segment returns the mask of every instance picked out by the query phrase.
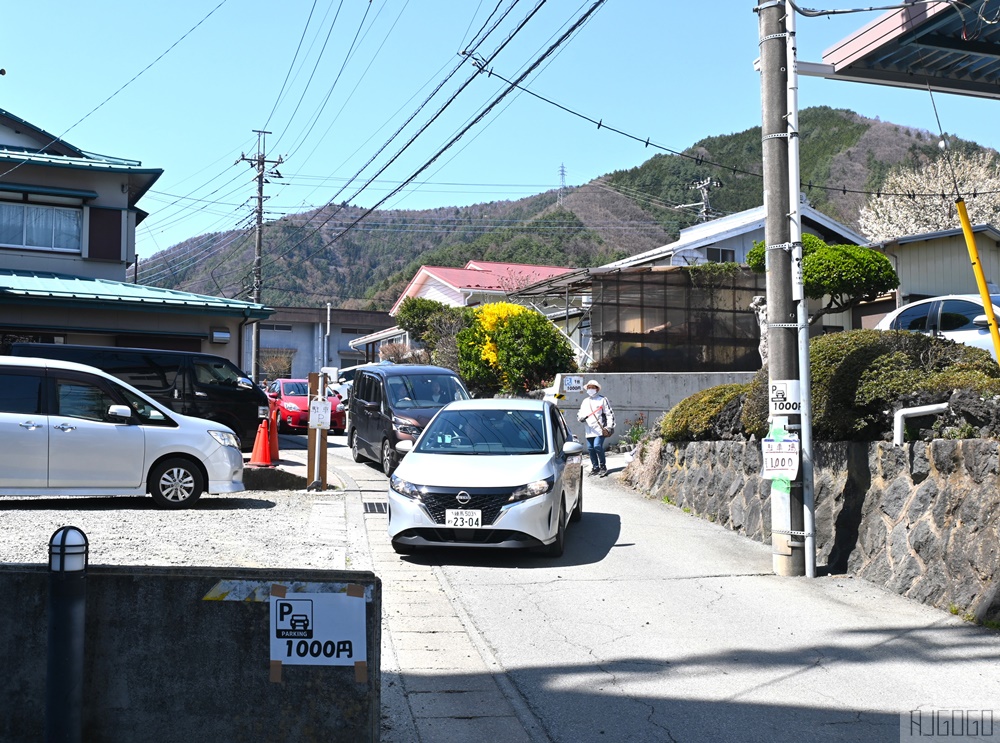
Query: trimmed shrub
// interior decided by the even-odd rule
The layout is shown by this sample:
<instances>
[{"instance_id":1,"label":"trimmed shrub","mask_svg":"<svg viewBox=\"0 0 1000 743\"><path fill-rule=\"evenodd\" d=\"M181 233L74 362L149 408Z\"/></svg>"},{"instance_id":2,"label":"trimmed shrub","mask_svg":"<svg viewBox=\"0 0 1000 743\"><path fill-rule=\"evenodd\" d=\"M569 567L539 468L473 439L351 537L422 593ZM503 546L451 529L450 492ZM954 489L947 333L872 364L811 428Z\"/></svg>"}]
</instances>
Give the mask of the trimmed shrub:
<instances>
[{"instance_id":1,"label":"trimmed shrub","mask_svg":"<svg viewBox=\"0 0 1000 743\"><path fill-rule=\"evenodd\" d=\"M967 389L990 397L1000 391L1000 368L987 352L940 338L903 331L856 330L816 337L810 342L813 430L814 438L825 440L876 440L885 438L890 431L893 411L903 406L902 399L907 398L906 406L912 404L913 393L918 392L928 399L935 398L946 399L956 389ZM759 371L744 402L742 419L745 433L761 436L766 428L768 402L766 393L767 369Z\"/></svg>"},{"instance_id":2,"label":"trimmed shrub","mask_svg":"<svg viewBox=\"0 0 1000 743\"><path fill-rule=\"evenodd\" d=\"M672 408L660 421L661 436L668 441L686 441L716 438L718 429L723 428L719 422L727 408L733 404L738 405L741 397L747 390L747 384L727 384L708 388L686 398Z\"/></svg>"}]
</instances>

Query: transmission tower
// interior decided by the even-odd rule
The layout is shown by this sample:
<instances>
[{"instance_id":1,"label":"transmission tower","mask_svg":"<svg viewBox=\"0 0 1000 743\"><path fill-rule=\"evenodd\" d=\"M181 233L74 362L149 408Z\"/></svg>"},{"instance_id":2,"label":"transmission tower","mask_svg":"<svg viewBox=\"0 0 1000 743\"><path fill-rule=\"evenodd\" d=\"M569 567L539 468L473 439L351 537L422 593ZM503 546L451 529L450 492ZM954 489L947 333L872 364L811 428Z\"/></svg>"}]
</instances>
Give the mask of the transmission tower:
<instances>
[{"instance_id":1,"label":"transmission tower","mask_svg":"<svg viewBox=\"0 0 1000 743\"><path fill-rule=\"evenodd\" d=\"M560 181L560 189L558 193L558 204L562 205L563 201L563 197L566 187L566 169L564 164L561 164L559 169Z\"/></svg>"}]
</instances>

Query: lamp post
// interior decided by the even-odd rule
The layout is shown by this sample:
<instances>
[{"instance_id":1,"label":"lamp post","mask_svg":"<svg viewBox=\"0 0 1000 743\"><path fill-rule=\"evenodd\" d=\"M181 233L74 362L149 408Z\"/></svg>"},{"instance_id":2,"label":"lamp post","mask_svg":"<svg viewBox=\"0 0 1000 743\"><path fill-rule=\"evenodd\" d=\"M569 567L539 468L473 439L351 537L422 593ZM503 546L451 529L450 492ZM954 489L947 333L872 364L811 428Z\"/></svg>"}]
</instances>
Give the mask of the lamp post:
<instances>
[{"instance_id":1,"label":"lamp post","mask_svg":"<svg viewBox=\"0 0 1000 743\"><path fill-rule=\"evenodd\" d=\"M86 535L78 527L66 526L57 530L49 540L49 610L45 724L45 742L50 743L77 743L82 740L82 714L86 581L86 571L88 559L88 543Z\"/></svg>"}]
</instances>

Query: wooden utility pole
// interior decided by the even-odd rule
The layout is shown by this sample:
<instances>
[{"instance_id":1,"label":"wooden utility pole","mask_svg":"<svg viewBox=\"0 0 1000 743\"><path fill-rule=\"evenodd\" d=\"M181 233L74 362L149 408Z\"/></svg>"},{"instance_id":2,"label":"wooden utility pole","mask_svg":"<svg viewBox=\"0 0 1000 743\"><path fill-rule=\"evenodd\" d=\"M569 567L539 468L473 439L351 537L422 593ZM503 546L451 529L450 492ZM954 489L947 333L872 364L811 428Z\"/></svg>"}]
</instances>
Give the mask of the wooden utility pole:
<instances>
[{"instance_id":1,"label":"wooden utility pole","mask_svg":"<svg viewBox=\"0 0 1000 743\"><path fill-rule=\"evenodd\" d=\"M253 270L252 301L257 304L262 304L262 247L263 207L264 199L263 188L268 165L277 165L284 161L279 155L277 160L267 160L265 152L265 136L271 132L260 130L253 130L258 136L257 154L253 157L242 156L237 162L247 162L253 164L256 170L257 193L255 243ZM258 320L251 325L251 373L255 383L260 381L260 326Z\"/></svg>"}]
</instances>

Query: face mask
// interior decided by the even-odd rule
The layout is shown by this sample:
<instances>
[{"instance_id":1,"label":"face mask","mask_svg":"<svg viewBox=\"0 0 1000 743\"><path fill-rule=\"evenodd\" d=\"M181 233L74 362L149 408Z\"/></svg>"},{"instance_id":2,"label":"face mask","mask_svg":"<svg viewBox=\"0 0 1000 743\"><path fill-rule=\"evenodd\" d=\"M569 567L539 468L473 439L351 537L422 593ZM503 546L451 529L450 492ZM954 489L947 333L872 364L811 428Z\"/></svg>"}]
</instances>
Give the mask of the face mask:
<instances>
[{"instance_id":1,"label":"face mask","mask_svg":"<svg viewBox=\"0 0 1000 743\"><path fill-rule=\"evenodd\" d=\"M586 393L589 397L593 397L597 394L597 390L593 388L586 388Z\"/></svg>"}]
</instances>

